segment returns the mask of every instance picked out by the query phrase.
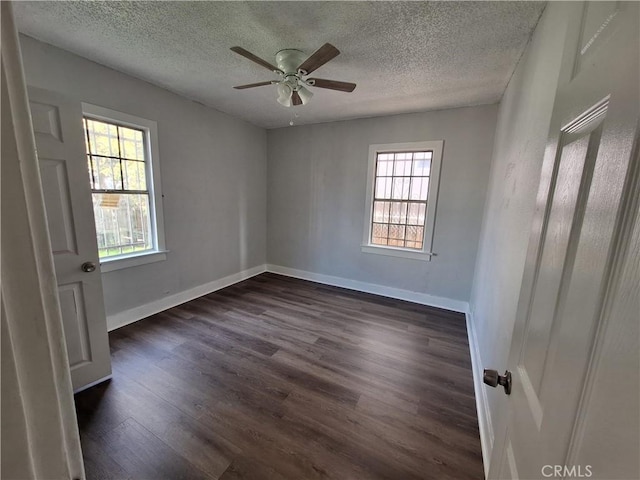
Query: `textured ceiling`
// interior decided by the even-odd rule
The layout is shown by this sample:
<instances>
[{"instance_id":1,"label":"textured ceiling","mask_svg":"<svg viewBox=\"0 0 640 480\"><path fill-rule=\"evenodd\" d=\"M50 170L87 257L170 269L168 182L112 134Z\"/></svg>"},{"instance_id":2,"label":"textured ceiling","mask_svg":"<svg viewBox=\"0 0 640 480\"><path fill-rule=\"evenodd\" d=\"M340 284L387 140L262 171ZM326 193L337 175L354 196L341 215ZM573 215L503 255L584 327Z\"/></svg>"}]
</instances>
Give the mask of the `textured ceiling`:
<instances>
[{"instance_id":1,"label":"textured ceiling","mask_svg":"<svg viewBox=\"0 0 640 480\"><path fill-rule=\"evenodd\" d=\"M155 84L265 128L286 126L295 112L295 124L304 124L498 102L545 5L539 2L215 2L117 2L49 1L45 2L15 2L14 10L20 32ZM231 52L228 48L238 45L273 63L277 50L296 47L309 55L325 42L334 44L343 53L315 72L313 76L357 83L359 87L351 94L315 88L313 100L306 106L288 108L278 105L274 85L239 91L232 86L276 78L269 71Z\"/></svg>"}]
</instances>

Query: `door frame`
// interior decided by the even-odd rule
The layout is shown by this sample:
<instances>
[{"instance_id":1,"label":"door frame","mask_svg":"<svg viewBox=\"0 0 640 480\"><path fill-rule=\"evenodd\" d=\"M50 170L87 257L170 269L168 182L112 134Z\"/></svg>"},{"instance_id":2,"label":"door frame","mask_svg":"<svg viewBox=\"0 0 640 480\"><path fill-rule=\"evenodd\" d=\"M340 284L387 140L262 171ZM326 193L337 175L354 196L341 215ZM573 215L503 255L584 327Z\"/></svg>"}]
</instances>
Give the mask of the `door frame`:
<instances>
[{"instance_id":1,"label":"door frame","mask_svg":"<svg viewBox=\"0 0 640 480\"><path fill-rule=\"evenodd\" d=\"M1 55L4 104L2 110L3 151L2 156L3 182L11 183L11 202L3 195L2 202L13 206L2 212L2 252L11 254L2 256L2 282L1 287L3 346L2 352L3 366L6 359L11 366L15 402L3 407L3 416L22 418L23 422L12 422L12 432L26 440L24 448L15 452L18 456L2 466L3 472L30 478L57 476L84 479L85 475L61 315L49 233L47 228L42 188L28 101L18 34L14 20L11 2L0 2L1 16Z\"/></svg>"}]
</instances>

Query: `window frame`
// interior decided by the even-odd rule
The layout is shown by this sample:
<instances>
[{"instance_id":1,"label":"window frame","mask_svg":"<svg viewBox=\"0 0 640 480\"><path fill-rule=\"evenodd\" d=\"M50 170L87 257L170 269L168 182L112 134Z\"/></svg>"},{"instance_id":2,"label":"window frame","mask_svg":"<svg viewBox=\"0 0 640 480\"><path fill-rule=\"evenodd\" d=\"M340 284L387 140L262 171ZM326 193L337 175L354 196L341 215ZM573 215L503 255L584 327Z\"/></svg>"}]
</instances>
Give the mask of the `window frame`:
<instances>
[{"instance_id":1,"label":"window frame","mask_svg":"<svg viewBox=\"0 0 640 480\"><path fill-rule=\"evenodd\" d=\"M82 110L83 118L89 118L136 129L144 131L145 165L145 170L147 177L147 189L149 193L149 201L151 228L153 248L145 251L125 254L100 259L101 272L106 272L166 260L166 251L160 172L160 165L157 126L157 122L106 108L82 102Z\"/></svg>"},{"instance_id":2,"label":"window frame","mask_svg":"<svg viewBox=\"0 0 640 480\"><path fill-rule=\"evenodd\" d=\"M382 144L373 144L369 146L366 204L365 215L365 224L361 249L363 253L376 254L427 261L437 254L432 251L441 168L444 141L438 141L428 141ZM423 245L421 250L394 246L372 244L371 239L373 216L374 185L376 176L377 155L387 153L418 152L420 151L428 151L432 152L431 166L429 178Z\"/></svg>"}]
</instances>

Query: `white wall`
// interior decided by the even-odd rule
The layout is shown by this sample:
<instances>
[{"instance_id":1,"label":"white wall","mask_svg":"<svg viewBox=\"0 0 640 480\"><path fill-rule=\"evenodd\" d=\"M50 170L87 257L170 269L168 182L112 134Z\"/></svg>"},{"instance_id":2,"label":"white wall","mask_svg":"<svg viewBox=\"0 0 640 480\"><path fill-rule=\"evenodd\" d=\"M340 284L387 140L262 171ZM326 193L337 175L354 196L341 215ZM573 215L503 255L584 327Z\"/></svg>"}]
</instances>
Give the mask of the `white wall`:
<instances>
[{"instance_id":1,"label":"white wall","mask_svg":"<svg viewBox=\"0 0 640 480\"><path fill-rule=\"evenodd\" d=\"M497 105L482 106L268 130L268 238L267 259L270 264L326 275L387 286L465 302L469 300L494 136ZM365 213L367 178L368 148L370 144L420 141L445 140L433 248L438 255L428 262L365 253L361 252Z\"/></svg>"},{"instance_id":2,"label":"white wall","mask_svg":"<svg viewBox=\"0 0 640 480\"><path fill-rule=\"evenodd\" d=\"M480 371L484 368L504 369L507 362L536 198L544 151L560 69L566 26L565 16L556 11L563 6L550 3L543 14L530 43L507 88L499 108L495 145L491 168L491 174L470 304L472 324L476 337L480 364L476 366ZM501 389L489 389L482 387L481 395L486 395L489 410L484 420L490 424L480 426L491 433L491 419L505 413L497 411L498 397L504 395ZM483 421L483 411L479 420Z\"/></svg>"},{"instance_id":3,"label":"white wall","mask_svg":"<svg viewBox=\"0 0 640 480\"><path fill-rule=\"evenodd\" d=\"M112 315L265 263L266 255L266 131L162 89L28 37L21 37L27 84L59 92L75 99L156 121L158 126L166 242L168 253L166 261L105 273L103 279L107 316Z\"/></svg>"}]
</instances>

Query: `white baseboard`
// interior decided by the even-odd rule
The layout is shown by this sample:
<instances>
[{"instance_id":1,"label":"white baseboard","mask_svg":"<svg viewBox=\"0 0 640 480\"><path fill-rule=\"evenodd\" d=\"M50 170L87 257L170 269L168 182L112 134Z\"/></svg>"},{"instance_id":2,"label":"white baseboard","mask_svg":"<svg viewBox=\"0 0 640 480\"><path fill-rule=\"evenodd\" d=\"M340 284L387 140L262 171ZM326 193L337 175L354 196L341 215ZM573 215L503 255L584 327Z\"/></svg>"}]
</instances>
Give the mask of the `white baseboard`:
<instances>
[{"instance_id":1,"label":"white baseboard","mask_svg":"<svg viewBox=\"0 0 640 480\"><path fill-rule=\"evenodd\" d=\"M468 306L467 302L401 289L339 277L304 271L276 265L268 264L267 271L283 275L349 289L412 302L463 313L467 312Z\"/></svg>"},{"instance_id":2,"label":"white baseboard","mask_svg":"<svg viewBox=\"0 0 640 480\"><path fill-rule=\"evenodd\" d=\"M107 323L108 331L111 331L168 309L210 293L232 285L241 281L252 277L266 271L266 265L263 264L196 287L160 299L107 317Z\"/></svg>"},{"instance_id":3,"label":"white baseboard","mask_svg":"<svg viewBox=\"0 0 640 480\"><path fill-rule=\"evenodd\" d=\"M467 312L468 306L467 302L416 292L338 277L321 274L274 265L260 265L225 277L163 298L107 317L108 332L114 330L194 299L229 286L267 271L283 275L312 281L320 283L412 302L463 313Z\"/></svg>"},{"instance_id":4,"label":"white baseboard","mask_svg":"<svg viewBox=\"0 0 640 480\"><path fill-rule=\"evenodd\" d=\"M494 440L494 432L489 407L486 387L483 382L483 368L473 319L470 309L465 312L469 346L471 357L477 413L479 427L485 477L487 479Z\"/></svg>"}]
</instances>

